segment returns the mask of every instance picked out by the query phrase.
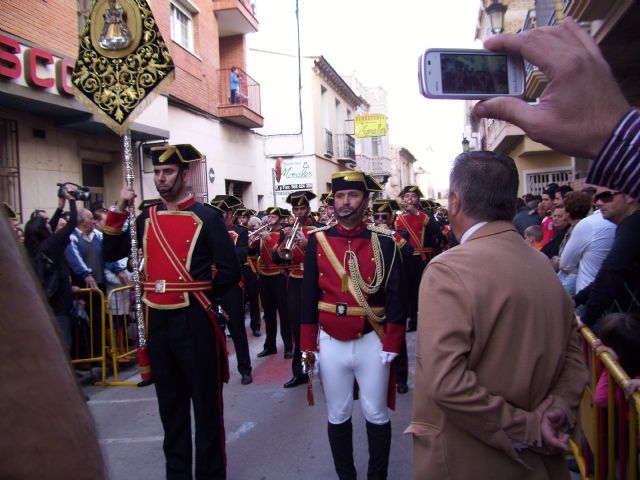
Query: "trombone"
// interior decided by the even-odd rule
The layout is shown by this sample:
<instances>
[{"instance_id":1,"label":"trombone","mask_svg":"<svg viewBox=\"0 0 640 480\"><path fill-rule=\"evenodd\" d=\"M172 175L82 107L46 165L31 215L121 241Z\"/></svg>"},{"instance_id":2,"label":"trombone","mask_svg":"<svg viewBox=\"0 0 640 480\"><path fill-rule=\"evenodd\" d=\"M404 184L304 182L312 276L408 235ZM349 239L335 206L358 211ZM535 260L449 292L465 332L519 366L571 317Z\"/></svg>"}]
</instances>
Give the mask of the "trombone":
<instances>
[{"instance_id":1,"label":"trombone","mask_svg":"<svg viewBox=\"0 0 640 480\"><path fill-rule=\"evenodd\" d=\"M255 230L249 233L248 236L249 241L251 241L255 240L257 234L266 229L267 232L270 231L270 226L268 222L263 225L259 227Z\"/></svg>"},{"instance_id":2,"label":"trombone","mask_svg":"<svg viewBox=\"0 0 640 480\"><path fill-rule=\"evenodd\" d=\"M288 261L292 260L293 256L293 244L296 239L297 234L300 229L300 217L296 217L295 221L292 228L291 235L285 244L284 248L278 251L278 255L283 259Z\"/></svg>"}]
</instances>

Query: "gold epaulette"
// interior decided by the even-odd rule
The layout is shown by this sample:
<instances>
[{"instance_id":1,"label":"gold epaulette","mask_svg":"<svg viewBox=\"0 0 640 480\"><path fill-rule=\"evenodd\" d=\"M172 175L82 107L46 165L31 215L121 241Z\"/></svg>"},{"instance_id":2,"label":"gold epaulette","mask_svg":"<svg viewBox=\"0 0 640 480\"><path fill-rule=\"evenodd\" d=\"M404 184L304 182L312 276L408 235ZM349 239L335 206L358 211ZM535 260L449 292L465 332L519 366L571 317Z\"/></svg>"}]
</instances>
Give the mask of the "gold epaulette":
<instances>
[{"instance_id":1,"label":"gold epaulette","mask_svg":"<svg viewBox=\"0 0 640 480\"><path fill-rule=\"evenodd\" d=\"M333 227L335 225L324 225L326 226L318 227L314 228L313 230L309 231L309 234L314 234L322 231L327 230Z\"/></svg>"},{"instance_id":2,"label":"gold epaulette","mask_svg":"<svg viewBox=\"0 0 640 480\"><path fill-rule=\"evenodd\" d=\"M367 225L367 229L373 232L374 232L388 236L393 236L393 231L383 228L373 225Z\"/></svg>"}]
</instances>

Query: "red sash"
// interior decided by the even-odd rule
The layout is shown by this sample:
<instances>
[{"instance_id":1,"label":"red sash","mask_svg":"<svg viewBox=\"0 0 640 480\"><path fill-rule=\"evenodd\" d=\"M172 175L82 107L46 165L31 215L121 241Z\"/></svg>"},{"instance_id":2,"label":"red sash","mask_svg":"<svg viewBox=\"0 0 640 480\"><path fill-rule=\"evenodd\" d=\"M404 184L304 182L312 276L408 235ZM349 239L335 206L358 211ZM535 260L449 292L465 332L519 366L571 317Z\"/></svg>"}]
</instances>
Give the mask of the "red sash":
<instances>
[{"instance_id":1,"label":"red sash","mask_svg":"<svg viewBox=\"0 0 640 480\"><path fill-rule=\"evenodd\" d=\"M168 242L162 230L158 221L157 210L157 206L155 205L149 208L150 214L150 224L161 247L175 271L184 278L186 282L195 282L189 272L179 260L175 253ZM226 347L226 340L212 310L212 304L202 291L194 291L190 293L195 297L211 319L219 346L224 353L224 357L219 356L219 364L221 377L226 384L229 380L229 372L228 355Z\"/></svg>"}]
</instances>

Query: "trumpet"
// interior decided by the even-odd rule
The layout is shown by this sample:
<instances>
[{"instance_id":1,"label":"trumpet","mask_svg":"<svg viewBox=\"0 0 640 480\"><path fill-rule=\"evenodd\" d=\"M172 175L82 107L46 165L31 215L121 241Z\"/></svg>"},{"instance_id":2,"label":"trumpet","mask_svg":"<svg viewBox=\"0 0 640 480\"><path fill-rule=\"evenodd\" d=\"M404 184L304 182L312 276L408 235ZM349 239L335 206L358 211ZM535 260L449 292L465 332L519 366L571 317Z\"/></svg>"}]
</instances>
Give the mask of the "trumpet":
<instances>
[{"instance_id":1,"label":"trumpet","mask_svg":"<svg viewBox=\"0 0 640 480\"><path fill-rule=\"evenodd\" d=\"M291 235L285 244L284 248L278 251L278 255L283 259L289 261L293 258L293 244L296 238L297 234L300 229L300 218L296 216L296 218L291 231Z\"/></svg>"},{"instance_id":2,"label":"trumpet","mask_svg":"<svg viewBox=\"0 0 640 480\"><path fill-rule=\"evenodd\" d=\"M267 232L270 231L270 227L269 223L265 223L265 224L261 226L255 230L249 233L248 236L249 241L253 241L260 232L266 229Z\"/></svg>"}]
</instances>

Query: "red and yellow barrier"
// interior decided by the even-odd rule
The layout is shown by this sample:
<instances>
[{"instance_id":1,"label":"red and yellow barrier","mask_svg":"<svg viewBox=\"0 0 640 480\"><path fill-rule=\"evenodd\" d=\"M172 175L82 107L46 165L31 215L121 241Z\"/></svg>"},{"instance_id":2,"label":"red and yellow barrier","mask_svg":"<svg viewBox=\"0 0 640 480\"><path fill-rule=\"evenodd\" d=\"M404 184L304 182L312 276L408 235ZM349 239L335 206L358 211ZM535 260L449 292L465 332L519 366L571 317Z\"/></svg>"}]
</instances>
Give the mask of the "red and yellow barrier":
<instances>
[{"instance_id":1,"label":"red and yellow barrier","mask_svg":"<svg viewBox=\"0 0 640 480\"><path fill-rule=\"evenodd\" d=\"M580 446L571 441L571 448L575 457L583 479L604 480L638 480L638 425L640 410L640 392L636 392L628 399L615 393L616 385L626 391L630 378L611 354L605 351L596 356L595 347L597 338L588 327L582 326L579 331L582 339L586 362L591 371L591 384L585 391L580 411L580 421L582 429L582 441ZM599 408L594 401L595 391L599 377L602 372L608 376L608 404L606 408Z\"/></svg>"}]
</instances>

